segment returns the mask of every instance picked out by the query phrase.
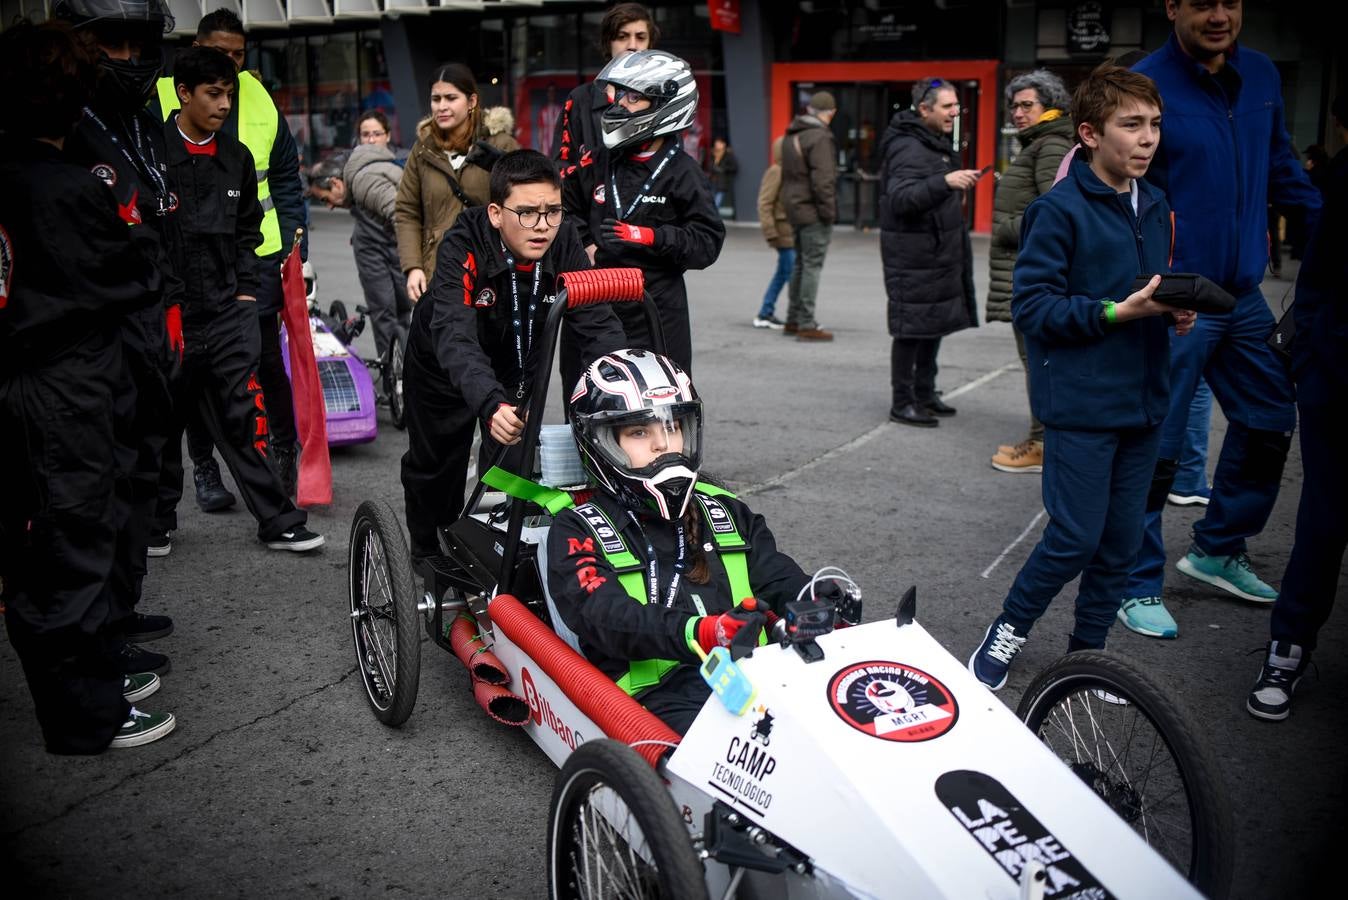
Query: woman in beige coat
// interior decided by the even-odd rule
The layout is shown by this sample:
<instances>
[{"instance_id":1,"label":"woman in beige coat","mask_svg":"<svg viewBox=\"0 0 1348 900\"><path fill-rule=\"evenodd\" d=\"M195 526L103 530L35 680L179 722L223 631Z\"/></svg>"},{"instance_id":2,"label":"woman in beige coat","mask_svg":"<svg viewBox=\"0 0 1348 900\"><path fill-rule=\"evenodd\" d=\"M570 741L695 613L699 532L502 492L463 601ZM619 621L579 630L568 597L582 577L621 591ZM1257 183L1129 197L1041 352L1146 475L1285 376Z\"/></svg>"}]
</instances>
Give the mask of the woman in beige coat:
<instances>
[{"instance_id":1,"label":"woman in beige coat","mask_svg":"<svg viewBox=\"0 0 1348 900\"><path fill-rule=\"evenodd\" d=\"M442 238L466 206L485 205L489 198L489 170L501 149L476 140L480 136L482 115L475 78L466 66L452 62L438 67L430 79L430 116L418 125L417 140L408 157L397 195L395 219L400 266L407 277L407 293L414 303L422 296L434 272L436 256Z\"/></svg>"},{"instance_id":2,"label":"woman in beige coat","mask_svg":"<svg viewBox=\"0 0 1348 900\"><path fill-rule=\"evenodd\" d=\"M757 328L783 329L783 324L774 314L776 301L783 287L789 283L795 262L794 233L788 220L781 196L781 165L783 137L779 137L771 144L772 163L763 174L759 190L757 205L760 225L765 239L770 247L776 249L778 255L777 266L753 325Z\"/></svg>"}]
</instances>

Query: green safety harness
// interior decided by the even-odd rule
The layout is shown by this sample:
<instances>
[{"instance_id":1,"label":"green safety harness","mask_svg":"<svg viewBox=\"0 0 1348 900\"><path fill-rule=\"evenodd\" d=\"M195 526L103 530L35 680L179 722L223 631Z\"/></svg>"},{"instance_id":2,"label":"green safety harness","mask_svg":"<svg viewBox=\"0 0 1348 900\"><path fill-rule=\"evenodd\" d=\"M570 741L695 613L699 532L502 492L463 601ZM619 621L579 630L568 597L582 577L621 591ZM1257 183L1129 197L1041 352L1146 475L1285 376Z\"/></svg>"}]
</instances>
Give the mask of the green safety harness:
<instances>
[{"instance_id":1,"label":"green safety harness","mask_svg":"<svg viewBox=\"0 0 1348 900\"><path fill-rule=\"evenodd\" d=\"M645 566L631 551L619 530L596 504L587 503L577 507L568 492L541 485L493 466L481 478L482 482L513 497L537 504L554 516L564 509L574 508L590 529L606 562L617 575L620 584L633 600L645 606L648 601ZM749 580L746 554L748 544L739 533L733 518L717 497L735 497L730 491L704 482L697 482L694 496L715 543L718 555L730 583L732 598L744 599L754 595ZM674 660L649 659L629 661L629 671L617 680L617 685L629 695L634 696L662 682L667 675L683 663ZM766 635L760 635L760 643L766 643ZM696 640L687 631L686 640ZM690 619L690 631L696 619Z\"/></svg>"}]
</instances>

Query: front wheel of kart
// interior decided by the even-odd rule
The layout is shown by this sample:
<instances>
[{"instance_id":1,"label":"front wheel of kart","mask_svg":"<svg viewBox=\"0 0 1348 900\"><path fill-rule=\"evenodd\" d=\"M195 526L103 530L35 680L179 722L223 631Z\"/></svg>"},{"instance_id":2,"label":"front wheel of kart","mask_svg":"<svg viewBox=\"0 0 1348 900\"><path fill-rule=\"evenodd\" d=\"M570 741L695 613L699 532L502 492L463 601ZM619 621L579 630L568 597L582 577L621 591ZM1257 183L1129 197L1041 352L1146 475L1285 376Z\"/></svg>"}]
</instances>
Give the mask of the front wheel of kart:
<instances>
[{"instance_id":1,"label":"front wheel of kart","mask_svg":"<svg viewBox=\"0 0 1348 900\"><path fill-rule=\"evenodd\" d=\"M384 392L387 399L392 424L399 430L406 428L403 386L403 371L405 346L402 334L396 334L391 337L382 369L382 380Z\"/></svg>"},{"instance_id":2,"label":"front wheel of kart","mask_svg":"<svg viewBox=\"0 0 1348 900\"><path fill-rule=\"evenodd\" d=\"M329 317L335 322L339 324L345 323L348 317L348 311L343 301L339 300L335 300L330 304L329 311Z\"/></svg>"},{"instance_id":3,"label":"front wheel of kart","mask_svg":"<svg viewBox=\"0 0 1348 900\"><path fill-rule=\"evenodd\" d=\"M1173 697L1126 660L1102 651L1079 651L1059 659L1032 682L1017 708L1017 716L1117 813L1129 823L1147 843L1208 897L1226 897L1232 876L1232 815L1217 765L1191 714Z\"/></svg>"},{"instance_id":4,"label":"front wheel of kart","mask_svg":"<svg viewBox=\"0 0 1348 900\"><path fill-rule=\"evenodd\" d=\"M417 608L417 593L408 550L398 519L387 503L366 500L359 506L353 520L349 547L348 576L352 635L357 664L368 700L376 717L385 725L400 726L411 713L418 692L421 643L421 618Z\"/></svg>"},{"instance_id":5,"label":"front wheel of kart","mask_svg":"<svg viewBox=\"0 0 1348 900\"><path fill-rule=\"evenodd\" d=\"M550 807L548 835L549 896L554 900L590 900L594 898L707 898L705 877L686 828L663 782L645 760L626 745L608 738L584 742L567 760L556 780Z\"/></svg>"}]
</instances>

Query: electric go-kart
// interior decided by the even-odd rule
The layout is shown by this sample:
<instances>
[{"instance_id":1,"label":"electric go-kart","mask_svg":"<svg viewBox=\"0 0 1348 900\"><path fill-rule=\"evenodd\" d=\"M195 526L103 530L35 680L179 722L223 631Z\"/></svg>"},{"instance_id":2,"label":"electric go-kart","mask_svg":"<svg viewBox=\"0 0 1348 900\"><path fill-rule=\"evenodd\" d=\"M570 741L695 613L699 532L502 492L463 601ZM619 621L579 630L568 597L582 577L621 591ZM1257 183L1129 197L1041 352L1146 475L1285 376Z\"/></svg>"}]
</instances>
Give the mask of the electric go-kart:
<instances>
[{"instance_id":1,"label":"electric go-kart","mask_svg":"<svg viewBox=\"0 0 1348 900\"><path fill-rule=\"evenodd\" d=\"M1014 715L914 620L916 590L909 588L892 618L836 630L834 605L808 597L789 605L769 645L716 652L702 667L714 691L685 737L677 735L581 656L546 592L546 534L551 517L571 503L566 490L537 484L528 464L518 474L491 467L474 491L462 518L440 533L443 555L427 560L421 581L414 575L399 520L388 504L365 501L353 517L348 566L351 630L367 700L379 721L397 727L411 714L418 688L421 629L468 667L476 700L493 719L523 727L560 769L549 809L547 867L553 898L636 897L836 897L1071 898L1224 896L1230 880L1229 812L1208 754L1179 705L1118 656L1088 650L1065 657L1035 679ZM527 398L526 449L538 442L558 326L565 310L591 302L639 302L643 295L639 269L570 273L546 320L536 377ZM850 598L860 596L850 578L821 569L811 584L835 577Z\"/></svg>"},{"instance_id":2,"label":"electric go-kart","mask_svg":"<svg viewBox=\"0 0 1348 900\"><path fill-rule=\"evenodd\" d=\"M387 404L394 427L403 428L402 369L406 336L401 330L380 360L364 360L356 354L352 344L363 328L366 310L357 306L357 316L349 316L342 300L333 301L326 316L320 310L317 294L317 274L307 261L304 269L311 335L325 408L328 445L337 446L371 442L377 437L377 406ZM283 359L288 375L290 368L288 333L282 328ZM379 393L372 372L379 377Z\"/></svg>"}]
</instances>

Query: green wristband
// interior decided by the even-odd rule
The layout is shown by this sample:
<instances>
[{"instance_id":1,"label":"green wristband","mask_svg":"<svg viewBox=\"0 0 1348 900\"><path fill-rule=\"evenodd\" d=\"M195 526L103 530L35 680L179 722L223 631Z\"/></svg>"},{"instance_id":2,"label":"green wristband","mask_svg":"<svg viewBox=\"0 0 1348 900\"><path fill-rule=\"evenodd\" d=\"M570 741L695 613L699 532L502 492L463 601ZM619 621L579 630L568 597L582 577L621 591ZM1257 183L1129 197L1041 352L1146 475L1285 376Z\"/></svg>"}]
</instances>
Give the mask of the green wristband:
<instances>
[{"instance_id":1,"label":"green wristband","mask_svg":"<svg viewBox=\"0 0 1348 900\"><path fill-rule=\"evenodd\" d=\"M1106 322L1112 325L1116 323L1116 304L1112 301L1107 300L1102 302L1104 303L1104 315Z\"/></svg>"}]
</instances>

